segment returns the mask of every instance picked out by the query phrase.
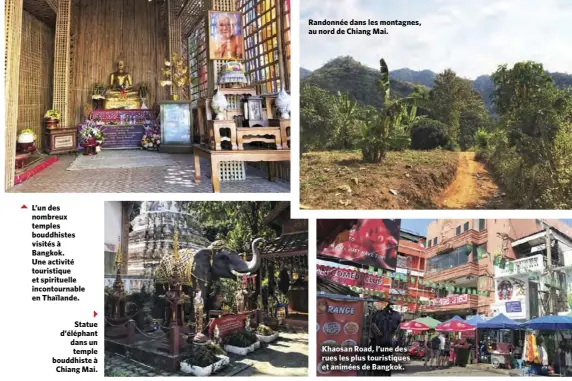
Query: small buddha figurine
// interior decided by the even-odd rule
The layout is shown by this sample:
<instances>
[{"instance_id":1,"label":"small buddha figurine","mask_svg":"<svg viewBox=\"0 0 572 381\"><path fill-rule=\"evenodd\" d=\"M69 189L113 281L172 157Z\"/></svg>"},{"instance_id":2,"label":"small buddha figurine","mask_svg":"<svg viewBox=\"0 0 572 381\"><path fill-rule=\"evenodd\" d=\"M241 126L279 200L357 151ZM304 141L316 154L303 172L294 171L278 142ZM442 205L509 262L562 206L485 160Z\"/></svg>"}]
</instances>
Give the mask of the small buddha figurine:
<instances>
[{"instance_id":1,"label":"small buddha figurine","mask_svg":"<svg viewBox=\"0 0 572 381\"><path fill-rule=\"evenodd\" d=\"M121 59L117 64L117 69L114 73L110 74L110 84L106 92L104 108L107 109L141 109L141 100L137 91L133 90L133 81L131 76L125 69L125 63Z\"/></svg>"}]
</instances>

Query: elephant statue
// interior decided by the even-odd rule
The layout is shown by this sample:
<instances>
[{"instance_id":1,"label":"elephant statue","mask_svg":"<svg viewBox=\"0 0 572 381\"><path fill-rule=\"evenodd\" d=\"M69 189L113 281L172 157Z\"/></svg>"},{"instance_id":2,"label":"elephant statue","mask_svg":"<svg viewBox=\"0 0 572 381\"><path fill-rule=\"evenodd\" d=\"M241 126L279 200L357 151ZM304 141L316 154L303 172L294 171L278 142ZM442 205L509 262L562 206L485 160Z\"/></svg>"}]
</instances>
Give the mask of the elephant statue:
<instances>
[{"instance_id":1,"label":"elephant statue","mask_svg":"<svg viewBox=\"0 0 572 381\"><path fill-rule=\"evenodd\" d=\"M204 302L205 312L211 310L211 304L208 298L209 292L208 288L210 283L219 279L233 279L239 275L252 273L257 271L261 263L261 255L258 245L265 240L257 237L251 244L253 257L250 261L244 261L237 252L223 246L212 245L208 248L204 248L197 251L186 249L179 251L180 260L176 263L172 255L166 255L160 261L155 273L156 290L160 292L164 290L163 285L168 284L172 277L174 268L178 267L178 273L182 275L183 291L190 296L193 291L202 295L207 298ZM185 315L190 315L193 311L192 306L185 306Z\"/></svg>"}]
</instances>

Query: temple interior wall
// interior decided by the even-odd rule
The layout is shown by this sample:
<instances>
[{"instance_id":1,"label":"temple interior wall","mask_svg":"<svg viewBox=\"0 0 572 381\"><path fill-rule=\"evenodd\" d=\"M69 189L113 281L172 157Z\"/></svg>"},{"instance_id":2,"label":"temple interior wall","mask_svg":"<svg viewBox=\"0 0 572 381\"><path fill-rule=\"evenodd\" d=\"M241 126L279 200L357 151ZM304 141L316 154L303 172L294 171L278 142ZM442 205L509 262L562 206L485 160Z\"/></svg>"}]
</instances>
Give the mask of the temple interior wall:
<instances>
[{"instance_id":1,"label":"temple interior wall","mask_svg":"<svg viewBox=\"0 0 572 381\"><path fill-rule=\"evenodd\" d=\"M70 104L70 124L79 124L82 120L82 109L84 104L91 103L91 88L94 83L100 82L107 86L109 85L109 75L116 70L116 62L120 59L125 60L126 70L132 75L134 86L145 81L149 87L149 94L146 103L150 108L156 102L169 98L167 91L159 85L163 78L162 70L167 54L168 43L164 23L161 19L161 9L160 2L143 0L81 0L77 20L77 34L74 48L74 61L71 69Z\"/></svg>"},{"instance_id":2,"label":"temple interior wall","mask_svg":"<svg viewBox=\"0 0 572 381\"><path fill-rule=\"evenodd\" d=\"M24 10L22 18L22 37L19 88L17 130L32 129L38 137L36 144L40 150L43 146L43 118L45 111L52 107L53 78L54 50L54 30Z\"/></svg>"}]
</instances>

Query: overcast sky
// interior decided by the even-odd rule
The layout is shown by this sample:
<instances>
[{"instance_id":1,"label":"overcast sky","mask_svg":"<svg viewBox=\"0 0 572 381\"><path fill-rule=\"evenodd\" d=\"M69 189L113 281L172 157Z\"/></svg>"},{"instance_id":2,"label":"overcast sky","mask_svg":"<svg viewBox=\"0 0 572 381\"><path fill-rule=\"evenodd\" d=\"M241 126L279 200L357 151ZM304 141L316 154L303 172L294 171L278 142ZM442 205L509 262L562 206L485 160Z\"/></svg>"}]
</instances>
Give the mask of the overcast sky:
<instances>
[{"instance_id":1,"label":"overcast sky","mask_svg":"<svg viewBox=\"0 0 572 381\"><path fill-rule=\"evenodd\" d=\"M312 70L316 70L332 58L349 55L368 66L378 68L380 58L385 58L391 70L407 67L416 70L429 69L437 73L451 67L460 76L473 79L480 75L493 73L499 64L511 64L525 60L533 60L543 63L545 68L552 72L572 73L572 0L318 0L302 0L301 5L301 67ZM362 35L308 35L308 19L321 20L351 20L352 18L362 20L372 19L387 20L419 20L423 26L388 27L389 35L366 36Z\"/></svg>"}]
</instances>

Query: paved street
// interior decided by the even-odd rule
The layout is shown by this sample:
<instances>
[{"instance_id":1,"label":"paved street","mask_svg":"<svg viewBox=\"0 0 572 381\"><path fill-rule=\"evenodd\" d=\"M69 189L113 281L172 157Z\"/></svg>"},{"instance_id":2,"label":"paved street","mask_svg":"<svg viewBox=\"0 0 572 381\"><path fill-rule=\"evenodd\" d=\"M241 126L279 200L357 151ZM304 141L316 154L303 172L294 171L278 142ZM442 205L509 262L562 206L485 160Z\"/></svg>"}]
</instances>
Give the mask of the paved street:
<instances>
[{"instance_id":1,"label":"paved street","mask_svg":"<svg viewBox=\"0 0 572 381\"><path fill-rule=\"evenodd\" d=\"M237 362L251 365L239 373L235 376L308 376L308 333L285 333L281 332L278 340L271 344L266 348L254 352L240 360L237 359Z\"/></svg>"},{"instance_id":2,"label":"paved street","mask_svg":"<svg viewBox=\"0 0 572 381\"><path fill-rule=\"evenodd\" d=\"M59 160L55 163L36 175L20 184L13 187L9 192L22 193L68 193L72 192L83 193L212 193L212 187L209 164L206 159L201 159L201 184L195 184L194 179L195 172L193 154L175 154L169 155L177 164L173 166L165 166L138 168L106 169L92 169L68 171L67 169L77 156L71 154L58 156ZM247 166L247 180L235 181L221 181L221 193L289 193L289 183L279 180L272 182L268 181L266 174ZM148 154L153 155L153 151Z\"/></svg>"},{"instance_id":3,"label":"paved street","mask_svg":"<svg viewBox=\"0 0 572 381\"><path fill-rule=\"evenodd\" d=\"M406 366L406 372L392 372L392 376L403 376L408 377L412 376L421 377L505 377L518 375L518 371L502 371L494 372L486 370L475 365L469 365L465 367L453 366L443 369L436 369L430 370L423 366L423 361L413 360L408 364ZM488 364L487 368L491 366Z\"/></svg>"},{"instance_id":4,"label":"paved street","mask_svg":"<svg viewBox=\"0 0 572 381\"><path fill-rule=\"evenodd\" d=\"M246 356L230 355L231 363L214 376L306 376L308 372L308 334L304 332L294 333L281 332L279 340ZM105 375L113 377L123 376L130 377L150 377L154 376L173 377L190 375L180 372L169 372L153 368L112 353L105 353Z\"/></svg>"}]
</instances>

